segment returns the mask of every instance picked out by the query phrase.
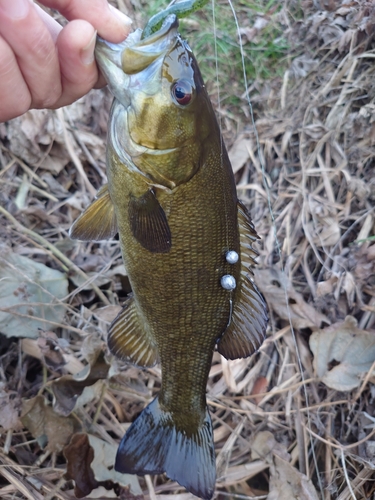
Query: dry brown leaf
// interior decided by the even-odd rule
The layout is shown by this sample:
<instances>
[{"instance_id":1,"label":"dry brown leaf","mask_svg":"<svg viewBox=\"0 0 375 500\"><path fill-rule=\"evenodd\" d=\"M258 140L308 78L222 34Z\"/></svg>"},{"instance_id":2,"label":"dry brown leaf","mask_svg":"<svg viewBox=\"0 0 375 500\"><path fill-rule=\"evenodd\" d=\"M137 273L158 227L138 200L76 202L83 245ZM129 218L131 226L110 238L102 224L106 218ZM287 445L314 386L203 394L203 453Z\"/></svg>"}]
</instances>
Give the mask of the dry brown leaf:
<instances>
[{"instance_id":1,"label":"dry brown leaf","mask_svg":"<svg viewBox=\"0 0 375 500\"><path fill-rule=\"evenodd\" d=\"M73 353L67 354L63 353L64 364L61 371L72 374L76 374L82 371L86 367ZM21 344L22 352L39 360L44 361L44 357L42 353L41 349L39 345L39 339L35 340L26 338L21 340ZM60 343L63 339L59 339Z\"/></svg>"},{"instance_id":2,"label":"dry brown leaf","mask_svg":"<svg viewBox=\"0 0 375 500\"><path fill-rule=\"evenodd\" d=\"M328 280L318 282L316 287L316 291L317 297L322 297L326 295L332 294L334 291L338 280L337 276L332 275Z\"/></svg>"},{"instance_id":3,"label":"dry brown leaf","mask_svg":"<svg viewBox=\"0 0 375 500\"><path fill-rule=\"evenodd\" d=\"M362 376L370 369L375 359L375 331L368 331L359 329L355 318L347 316L344 322L339 322L323 329L315 331L311 336L309 341L310 347L314 355L314 359L313 363L316 376L320 378L327 386L340 391L348 391L360 386Z\"/></svg>"},{"instance_id":4,"label":"dry brown leaf","mask_svg":"<svg viewBox=\"0 0 375 500\"><path fill-rule=\"evenodd\" d=\"M38 441L40 446L43 447L47 444L46 449L55 452L60 452L69 441L72 435L79 430L80 426L79 422L74 417L62 417L55 413L51 407L47 405L44 397L40 395L23 403L21 420L24 425Z\"/></svg>"},{"instance_id":5,"label":"dry brown leaf","mask_svg":"<svg viewBox=\"0 0 375 500\"><path fill-rule=\"evenodd\" d=\"M251 450L251 455L252 459L261 459L271 464L273 460L273 455L277 455L285 460L289 460L290 456L284 446L276 441L274 434L269 431L261 431L256 434L252 443Z\"/></svg>"},{"instance_id":6,"label":"dry brown leaf","mask_svg":"<svg viewBox=\"0 0 375 500\"><path fill-rule=\"evenodd\" d=\"M19 430L23 427L19 419L19 416L22 404L19 395L15 392L6 390L6 387L4 383L0 383L0 428L6 431L11 430Z\"/></svg>"},{"instance_id":7,"label":"dry brown leaf","mask_svg":"<svg viewBox=\"0 0 375 500\"><path fill-rule=\"evenodd\" d=\"M61 369L66 363L59 341L58 337L52 332L40 332L40 336L37 340L37 344L40 349L45 364L48 369L55 371Z\"/></svg>"},{"instance_id":8,"label":"dry brown leaf","mask_svg":"<svg viewBox=\"0 0 375 500\"><path fill-rule=\"evenodd\" d=\"M268 468L268 464L260 460L255 460L255 461L248 463L236 466L229 467L226 471L224 476L218 479L218 483L222 486L229 486L237 484L248 480Z\"/></svg>"},{"instance_id":9,"label":"dry brown leaf","mask_svg":"<svg viewBox=\"0 0 375 500\"><path fill-rule=\"evenodd\" d=\"M300 329L305 328L313 328L320 327L322 323L330 324L329 319L318 311L311 305L305 302L302 295L295 290L292 284L284 273L274 267L267 269L255 270L254 272L257 285L265 297L270 308L274 310L278 316L288 321L291 320L293 327ZM289 308L287 307L286 300L288 300Z\"/></svg>"},{"instance_id":10,"label":"dry brown leaf","mask_svg":"<svg viewBox=\"0 0 375 500\"><path fill-rule=\"evenodd\" d=\"M81 407L99 396L103 388L101 381L106 379L109 371L109 366L104 358L104 353L101 351L99 355L92 365L88 365L79 373L73 376L69 375L65 375L52 383L52 390L54 394L54 401L53 406L55 411L62 415L67 416L77 407Z\"/></svg>"},{"instance_id":11,"label":"dry brown leaf","mask_svg":"<svg viewBox=\"0 0 375 500\"><path fill-rule=\"evenodd\" d=\"M341 236L341 232L340 227L338 221L331 217L325 217L320 220L318 226L315 222L307 225L313 235L313 240L315 244L319 247L325 247L334 246L339 240Z\"/></svg>"},{"instance_id":12,"label":"dry brown leaf","mask_svg":"<svg viewBox=\"0 0 375 500\"><path fill-rule=\"evenodd\" d=\"M261 401L264 396L264 393L266 393L268 388L268 381L266 377L262 376L261 376L256 379L251 392L252 399L257 405Z\"/></svg>"},{"instance_id":13,"label":"dry brown leaf","mask_svg":"<svg viewBox=\"0 0 375 500\"><path fill-rule=\"evenodd\" d=\"M233 172L235 173L241 169L249 159L249 152L251 149L251 140L247 139L242 136L240 136L235 142L228 152L229 157L232 165Z\"/></svg>"},{"instance_id":14,"label":"dry brown leaf","mask_svg":"<svg viewBox=\"0 0 375 500\"><path fill-rule=\"evenodd\" d=\"M92 464L92 468L94 472L95 479L99 481L104 481L118 485L123 488L130 488L130 493L135 496L142 495L142 491L138 479L136 475L116 472L113 466L114 464L118 446L117 444L111 444L88 433L89 442L94 451L94 458Z\"/></svg>"},{"instance_id":15,"label":"dry brown leaf","mask_svg":"<svg viewBox=\"0 0 375 500\"><path fill-rule=\"evenodd\" d=\"M274 456L274 463L270 468L270 489L267 500L319 500L319 498L311 480L308 479L307 476L301 473L288 462L277 456Z\"/></svg>"},{"instance_id":16,"label":"dry brown leaf","mask_svg":"<svg viewBox=\"0 0 375 500\"><path fill-rule=\"evenodd\" d=\"M108 491L108 497L113 497L113 491L114 489L117 497L123 488L130 489L130 494L135 496L143 494L138 481L137 476L133 475L119 473L114 470L113 466L117 449L117 446L108 443L94 436L81 433L73 435L71 441L64 449L64 455L67 460L67 469L66 478L74 480L75 484L74 492L77 498L82 498L88 496L92 491L101 487Z\"/></svg>"},{"instance_id":17,"label":"dry brown leaf","mask_svg":"<svg viewBox=\"0 0 375 500\"><path fill-rule=\"evenodd\" d=\"M83 498L91 493L92 490L97 488L100 484L96 480L91 466L94 456L94 451L89 442L87 434L74 434L71 439L70 443L64 448L64 455L67 461L67 468L66 479L75 481L74 493L77 498Z\"/></svg>"},{"instance_id":18,"label":"dry brown leaf","mask_svg":"<svg viewBox=\"0 0 375 500\"><path fill-rule=\"evenodd\" d=\"M263 431L257 433L252 444L252 459L260 458L270 464L270 488L267 500L318 500L318 496L312 483L307 477L296 469L289 463L290 455L288 454L285 446L277 442L273 434L268 431Z\"/></svg>"}]
</instances>

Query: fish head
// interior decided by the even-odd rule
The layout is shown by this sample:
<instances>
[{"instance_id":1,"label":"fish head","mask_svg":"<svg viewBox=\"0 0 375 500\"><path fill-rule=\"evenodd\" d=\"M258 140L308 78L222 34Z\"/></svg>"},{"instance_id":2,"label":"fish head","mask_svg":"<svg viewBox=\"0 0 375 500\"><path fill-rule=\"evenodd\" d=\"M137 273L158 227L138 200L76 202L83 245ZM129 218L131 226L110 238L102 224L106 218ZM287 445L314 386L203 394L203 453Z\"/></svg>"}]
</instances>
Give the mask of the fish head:
<instances>
[{"instance_id":1,"label":"fish head","mask_svg":"<svg viewBox=\"0 0 375 500\"><path fill-rule=\"evenodd\" d=\"M122 44L114 45L99 39L96 48L96 58L115 98L110 135L114 148L119 155L127 154L138 168L155 182L172 187L189 180L201 165L204 157L204 143L215 127L216 121L196 60L187 42L182 39L178 32L178 21L176 16L172 14L166 18L160 30L146 38L141 40L141 30L132 33Z\"/></svg>"}]
</instances>

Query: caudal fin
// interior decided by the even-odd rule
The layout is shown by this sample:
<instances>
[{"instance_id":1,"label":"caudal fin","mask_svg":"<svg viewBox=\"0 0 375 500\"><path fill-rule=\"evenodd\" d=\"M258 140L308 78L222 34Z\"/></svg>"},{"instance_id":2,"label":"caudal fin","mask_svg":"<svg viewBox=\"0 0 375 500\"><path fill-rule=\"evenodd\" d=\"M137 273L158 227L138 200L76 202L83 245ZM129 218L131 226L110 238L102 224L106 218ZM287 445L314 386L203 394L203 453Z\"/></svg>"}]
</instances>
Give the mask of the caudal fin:
<instances>
[{"instance_id":1,"label":"caudal fin","mask_svg":"<svg viewBox=\"0 0 375 500\"><path fill-rule=\"evenodd\" d=\"M161 410L157 397L142 412L132 424L126 433L119 446L116 457L115 470L119 472L142 475L147 474L160 474L165 472L169 478L176 481L193 494L206 500L210 500L213 496L216 477L215 458L211 419L207 409L203 423L197 431L191 435L175 427L171 414Z\"/></svg>"}]
</instances>

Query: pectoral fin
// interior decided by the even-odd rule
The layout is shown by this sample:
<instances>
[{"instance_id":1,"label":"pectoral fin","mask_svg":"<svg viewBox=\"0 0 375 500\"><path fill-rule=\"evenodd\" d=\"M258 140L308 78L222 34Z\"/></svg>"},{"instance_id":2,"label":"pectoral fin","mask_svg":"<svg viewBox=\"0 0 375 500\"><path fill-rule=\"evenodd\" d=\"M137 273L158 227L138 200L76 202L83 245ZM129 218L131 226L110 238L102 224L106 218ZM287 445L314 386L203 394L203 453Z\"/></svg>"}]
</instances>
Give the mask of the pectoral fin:
<instances>
[{"instance_id":1,"label":"pectoral fin","mask_svg":"<svg viewBox=\"0 0 375 500\"><path fill-rule=\"evenodd\" d=\"M171 247L171 231L164 211L156 197L153 190L150 190L142 196L138 198L132 197L129 203L129 217L132 234L141 245L152 253L165 253L169 251Z\"/></svg>"},{"instance_id":2,"label":"pectoral fin","mask_svg":"<svg viewBox=\"0 0 375 500\"><path fill-rule=\"evenodd\" d=\"M110 326L108 333L108 346L111 352L117 357L143 367L149 367L155 365L158 360L158 351L152 335L149 331L148 326L140 321L134 300L131 296L125 303L123 309Z\"/></svg>"},{"instance_id":3,"label":"pectoral fin","mask_svg":"<svg viewBox=\"0 0 375 500\"><path fill-rule=\"evenodd\" d=\"M246 208L241 202L238 202L238 221L240 233L241 269L241 278L236 293L235 301L232 313L231 322L218 343L218 350L225 358L230 359L244 358L249 356L259 349L265 337L268 319L266 304L261 294L250 276L251 270L250 266L255 264L256 251L252 248L252 243L259 238L255 230L250 217Z\"/></svg>"},{"instance_id":4,"label":"pectoral fin","mask_svg":"<svg viewBox=\"0 0 375 500\"><path fill-rule=\"evenodd\" d=\"M117 223L114 208L108 189L108 184L105 184L98 192L95 199L73 224L70 229L69 234L70 238L85 241L98 241L110 239L116 235L117 231Z\"/></svg>"}]
</instances>

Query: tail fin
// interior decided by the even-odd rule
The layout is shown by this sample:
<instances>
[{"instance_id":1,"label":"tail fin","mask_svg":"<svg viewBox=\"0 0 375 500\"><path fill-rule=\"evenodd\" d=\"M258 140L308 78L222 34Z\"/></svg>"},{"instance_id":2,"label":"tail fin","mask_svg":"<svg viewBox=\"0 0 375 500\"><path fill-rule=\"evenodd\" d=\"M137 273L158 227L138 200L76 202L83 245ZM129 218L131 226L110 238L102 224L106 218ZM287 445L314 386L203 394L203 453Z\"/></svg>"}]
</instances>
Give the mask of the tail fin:
<instances>
[{"instance_id":1,"label":"tail fin","mask_svg":"<svg viewBox=\"0 0 375 500\"><path fill-rule=\"evenodd\" d=\"M208 409L203 423L196 433L189 435L175 427L171 414L162 410L156 397L143 411L132 424L126 433L119 446L116 457L115 470L119 472L143 475L148 474L159 474L165 472L169 478L176 481L193 494L206 500L210 500L213 496L216 477L215 458L211 420Z\"/></svg>"}]
</instances>

